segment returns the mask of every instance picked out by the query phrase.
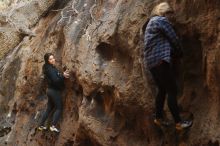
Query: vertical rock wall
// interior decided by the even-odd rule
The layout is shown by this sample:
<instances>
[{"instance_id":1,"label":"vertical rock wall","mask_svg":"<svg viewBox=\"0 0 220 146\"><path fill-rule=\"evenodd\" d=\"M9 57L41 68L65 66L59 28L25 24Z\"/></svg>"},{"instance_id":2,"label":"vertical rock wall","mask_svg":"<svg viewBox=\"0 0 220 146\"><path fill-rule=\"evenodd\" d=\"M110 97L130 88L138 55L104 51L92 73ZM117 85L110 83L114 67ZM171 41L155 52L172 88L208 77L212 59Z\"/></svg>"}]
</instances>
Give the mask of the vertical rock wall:
<instances>
[{"instance_id":1,"label":"vertical rock wall","mask_svg":"<svg viewBox=\"0 0 220 146\"><path fill-rule=\"evenodd\" d=\"M194 115L194 124L191 130L181 133L175 133L174 127L160 131L152 124L155 87L148 72L144 73L142 65L143 34L141 28L149 16L150 12L158 1L146 0L72 0L68 1L54 1L42 3L42 13L35 18L35 13L26 16L20 28L28 29L28 36L20 35L21 43L7 54L1 60L0 98L1 108L2 118L1 123L11 127L11 131L6 133L0 140L1 145L24 145L49 146L53 145L60 146L110 146L187 145L218 145L220 138L219 132L220 128L219 121L219 74L219 34L220 2L216 0L198 0L190 1L168 0L176 11L177 18L176 29L182 40L184 48L183 63L180 67L180 85L184 87L179 97L179 101L183 114L190 110ZM43 64L43 55L47 52L54 53L60 69L64 64L71 70L71 78L65 82L67 86L63 94L64 109L62 118L59 125L62 132L58 135L47 132L41 132L34 130L45 109L47 99L42 90L41 68ZM34 12L38 11L39 7L35 8ZM169 112L166 108L167 113L169 118ZM19 14L15 13L13 18Z\"/></svg>"}]
</instances>

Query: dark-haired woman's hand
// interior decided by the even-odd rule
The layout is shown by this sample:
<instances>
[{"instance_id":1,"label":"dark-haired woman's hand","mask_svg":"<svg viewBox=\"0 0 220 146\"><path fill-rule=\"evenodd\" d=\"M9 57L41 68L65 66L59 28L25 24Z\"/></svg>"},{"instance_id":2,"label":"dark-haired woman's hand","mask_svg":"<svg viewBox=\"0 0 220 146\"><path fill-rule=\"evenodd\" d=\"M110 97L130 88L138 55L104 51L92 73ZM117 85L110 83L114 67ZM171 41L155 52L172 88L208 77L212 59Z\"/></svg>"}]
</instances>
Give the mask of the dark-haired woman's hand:
<instances>
[{"instance_id":1,"label":"dark-haired woman's hand","mask_svg":"<svg viewBox=\"0 0 220 146\"><path fill-rule=\"evenodd\" d=\"M63 71L63 75L65 78L69 78L70 74L69 76L69 71L67 69L64 73Z\"/></svg>"}]
</instances>

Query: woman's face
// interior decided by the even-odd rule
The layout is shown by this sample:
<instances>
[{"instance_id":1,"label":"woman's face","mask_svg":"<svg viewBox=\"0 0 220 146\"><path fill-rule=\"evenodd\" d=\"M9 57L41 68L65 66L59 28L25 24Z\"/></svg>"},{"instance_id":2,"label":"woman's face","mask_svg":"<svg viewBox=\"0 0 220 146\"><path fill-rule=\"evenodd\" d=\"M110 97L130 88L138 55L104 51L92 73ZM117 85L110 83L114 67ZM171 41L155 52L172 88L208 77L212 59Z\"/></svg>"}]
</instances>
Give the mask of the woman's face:
<instances>
[{"instance_id":1,"label":"woman's face","mask_svg":"<svg viewBox=\"0 0 220 146\"><path fill-rule=\"evenodd\" d=\"M49 64L55 65L55 59L53 55L51 55L48 60Z\"/></svg>"}]
</instances>

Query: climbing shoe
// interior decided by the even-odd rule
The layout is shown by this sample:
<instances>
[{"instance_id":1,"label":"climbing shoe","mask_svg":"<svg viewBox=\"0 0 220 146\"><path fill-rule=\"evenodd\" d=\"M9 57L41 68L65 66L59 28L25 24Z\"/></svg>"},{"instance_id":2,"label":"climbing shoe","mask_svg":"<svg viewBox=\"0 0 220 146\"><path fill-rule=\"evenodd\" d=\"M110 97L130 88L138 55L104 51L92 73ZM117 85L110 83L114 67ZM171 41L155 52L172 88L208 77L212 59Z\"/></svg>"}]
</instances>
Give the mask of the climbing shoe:
<instances>
[{"instance_id":1,"label":"climbing shoe","mask_svg":"<svg viewBox=\"0 0 220 146\"><path fill-rule=\"evenodd\" d=\"M61 132L57 129L59 128L57 128L53 125L51 126L50 127L50 131L58 133Z\"/></svg>"},{"instance_id":2,"label":"climbing shoe","mask_svg":"<svg viewBox=\"0 0 220 146\"><path fill-rule=\"evenodd\" d=\"M162 119L160 119L156 118L155 120L154 118L154 124L158 126L166 126L164 127L170 126L170 123L169 122Z\"/></svg>"},{"instance_id":3,"label":"climbing shoe","mask_svg":"<svg viewBox=\"0 0 220 146\"><path fill-rule=\"evenodd\" d=\"M176 130L181 130L186 129L192 126L192 121L182 121L176 124Z\"/></svg>"},{"instance_id":4,"label":"climbing shoe","mask_svg":"<svg viewBox=\"0 0 220 146\"><path fill-rule=\"evenodd\" d=\"M38 130L43 131L43 130L47 130L47 127L43 126L39 126L38 129Z\"/></svg>"}]
</instances>

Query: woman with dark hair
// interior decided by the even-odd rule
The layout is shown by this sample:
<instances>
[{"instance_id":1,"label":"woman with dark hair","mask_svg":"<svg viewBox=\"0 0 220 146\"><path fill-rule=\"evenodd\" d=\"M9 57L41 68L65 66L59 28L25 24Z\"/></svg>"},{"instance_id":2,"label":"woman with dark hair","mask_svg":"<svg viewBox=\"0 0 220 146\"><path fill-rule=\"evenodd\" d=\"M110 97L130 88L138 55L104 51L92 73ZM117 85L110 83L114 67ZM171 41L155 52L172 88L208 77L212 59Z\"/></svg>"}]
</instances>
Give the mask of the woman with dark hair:
<instances>
[{"instance_id":1,"label":"woman with dark hair","mask_svg":"<svg viewBox=\"0 0 220 146\"><path fill-rule=\"evenodd\" d=\"M48 88L46 93L48 97L47 108L41 120L40 124L38 128L40 130L45 130L48 128L44 126L44 124L48 117L51 112L54 111L51 125L49 129L52 131L59 133L59 131L57 127L56 129L56 125L61 116L63 107L61 93L64 88L64 78L69 78L69 74L68 71L64 71L63 74L59 72L57 68L55 66L55 59L53 54L51 53L46 53L44 56L44 60L45 62L42 68L43 73L48 85Z\"/></svg>"}]
</instances>

